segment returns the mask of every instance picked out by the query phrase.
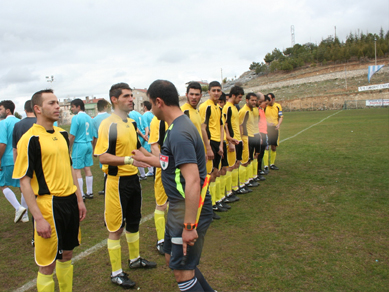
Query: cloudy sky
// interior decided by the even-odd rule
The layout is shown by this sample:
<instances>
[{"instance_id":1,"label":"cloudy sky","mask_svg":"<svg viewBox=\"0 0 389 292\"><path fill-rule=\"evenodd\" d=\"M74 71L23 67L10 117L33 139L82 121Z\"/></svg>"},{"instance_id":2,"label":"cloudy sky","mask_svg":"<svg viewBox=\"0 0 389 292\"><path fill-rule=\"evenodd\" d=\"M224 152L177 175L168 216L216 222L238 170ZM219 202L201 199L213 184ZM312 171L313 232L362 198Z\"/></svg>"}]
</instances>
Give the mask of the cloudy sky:
<instances>
[{"instance_id":1,"label":"cloudy sky","mask_svg":"<svg viewBox=\"0 0 389 292\"><path fill-rule=\"evenodd\" d=\"M336 35L343 41L349 33L358 31L378 33L380 29L389 30L389 0L300 1L224 0L204 0L126 1L106 0L30 1L2 1L0 6L0 100L11 99L16 103L18 112L22 114L24 102L35 92L51 86L59 98L92 96L108 98L108 91L111 85L118 82L128 82L131 87L146 88L156 79L168 79L176 85L180 94L184 94L185 83L191 80L221 80L221 68L224 77L232 78L245 72L253 61L262 62L265 54L276 48L283 49L291 46L291 25L294 25L296 43L316 42L320 44L321 39L333 35L336 27ZM53 84L47 83L46 76L54 76Z\"/></svg>"}]
</instances>

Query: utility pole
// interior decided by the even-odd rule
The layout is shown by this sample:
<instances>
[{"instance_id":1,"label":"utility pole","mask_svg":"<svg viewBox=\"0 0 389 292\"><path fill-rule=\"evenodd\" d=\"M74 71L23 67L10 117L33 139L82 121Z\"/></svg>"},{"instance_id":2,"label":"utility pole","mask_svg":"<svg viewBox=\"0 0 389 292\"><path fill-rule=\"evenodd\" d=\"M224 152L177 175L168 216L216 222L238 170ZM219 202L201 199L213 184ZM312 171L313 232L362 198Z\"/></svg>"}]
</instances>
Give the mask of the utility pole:
<instances>
[{"instance_id":1,"label":"utility pole","mask_svg":"<svg viewBox=\"0 0 389 292\"><path fill-rule=\"evenodd\" d=\"M376 42L377 40L375 36L374 40L375 48L375 65L377 65L377 59L376 46Z\"/></svg>"},{"instance_id":2,"label":"utility pole","mask_svg":"<svg viewBox=\"0 0 389 292\"><path fill-rule=\"evenodd\" d=\"M334 40L335 42L336 36L336 26L334 26L335 31L335 35Z\"/></svg>"}]
</instances>

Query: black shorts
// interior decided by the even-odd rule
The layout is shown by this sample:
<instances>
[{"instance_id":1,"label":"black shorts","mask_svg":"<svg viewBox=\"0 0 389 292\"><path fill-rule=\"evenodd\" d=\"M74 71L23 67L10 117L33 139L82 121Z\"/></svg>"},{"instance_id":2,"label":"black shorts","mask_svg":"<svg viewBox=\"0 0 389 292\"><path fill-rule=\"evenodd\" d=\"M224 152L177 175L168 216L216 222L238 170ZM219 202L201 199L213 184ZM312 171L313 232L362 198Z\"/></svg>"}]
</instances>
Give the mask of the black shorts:
<instances>
[{"instance_id":1,"label":"black shorts","mask_svg":"<svg viewBox=\"0 0 389 292\"><path fill-rule=\"evenodd\" d=\"M272 126L268 125L268 130L267 128L268 134L268 143L269 145L278 146L279 144L279 130L276 129L276 126Z\"/></svg>"},{"instance_id":2,"label":"black shorts","mask_svg":"<svg viewBox=\"0 0 389 292\"><path fill-rule=\"evenodd\" d=\"M165 231L164 248L164 252L171 255L169 265L170 268L174 270L194 270L199 263L204 243L204 238L208 228L212 220L212 207L211 198L208 192L205 200L197 229L198 237L194 245L189 247L187 251L187 258L185 262L183 262L182 234L185 215L185 201L178 203L170 203L167 220Z\"/></svg>"},{"instance_id":3,"label":"black shorts","mask_svg":"<svg viewBox=\"0 0 389 292\"><path fill-rule=\"evenodd\" d=\"M248 137L249 145L249 156L250 160L253 160L254 158L254 154L259 153L260 149L260 138L259 133L257 134L255 134L254 137Z\"/></svg>"},{"instance_id":4,"label":"black shorts","mask_svg":"<svg viewBox=\"0 0 389 292\"><path fill-rule=\"evenodd\" d=\"M229 165L227 157L227 145L225 141L223 143L223 151L222 164L221 166L224 167L228 167Z\"/></svg>"},{"instance_id":5,"label":"black shorts","mask_svg":"<svg viewBox=\"0 0 389 292\"><path fill-rule=\"evenodd\" d=\"M210 140L210 145L214 155L213 164L213 168L219 169L220 161L221 161L221 157L218 153L220 144L220 142L215 142L217 141Z\"/></svg>"},{"instance_id":6,"label":"black shorts","mask_svg":"<svg viewBox=\"0 0 389 292\"><path fill-rule=\"evenodd\" d=\"M237 161L241 161L242 159L243 145L243 141L239 141L239 144L237 145L235 145L236 159Z\"/></svg>"},{"instance_id":7,"label":"black shorts","mask_svg":"<svg viewBox=\"0 0 389 292\"><path fill-rule=\"evenodd\" d=\"M265 149L268 145L268 138L267 134L263 133L260 133L261 140L260 145L260 152L265 151L262 149Z\"/></svg>"}]
</instances>

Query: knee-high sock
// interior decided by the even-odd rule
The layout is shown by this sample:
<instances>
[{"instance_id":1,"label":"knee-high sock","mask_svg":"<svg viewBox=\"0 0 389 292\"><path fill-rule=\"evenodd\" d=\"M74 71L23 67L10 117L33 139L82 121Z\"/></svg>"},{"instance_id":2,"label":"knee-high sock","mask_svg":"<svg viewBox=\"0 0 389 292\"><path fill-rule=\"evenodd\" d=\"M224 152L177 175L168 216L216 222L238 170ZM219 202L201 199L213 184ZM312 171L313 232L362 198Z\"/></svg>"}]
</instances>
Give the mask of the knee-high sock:
<instances>
[{"instance_id":1,"label":"knee-high sock","mask_svg":"<svg viewBox=\"0 0 389 292\"><path fill-rule=\"evenodd\" d=\"M129 259L131 260L135 260L140 257L139 248L139 231L135 233L132 233L126 232L126 237L128 245L129 251Z\"/></svg>"},{"instance_id":2,"label":"knee-high sock","mask_svg":"<svg viewBox=\"0 0 389 292\"><path fill-rule=\"evenodd\" d=\"M148 173L153 174L154 172L154 168L152 167L148 167Z\"/></svg>"},{"instance_id":3,"label":"knee-high sock","mask_svg":"<svg viewBox=\"0 0 389 292\"><path fill-rule=\"evenodd\" d=\"M226 191L227 195L231 193L232 189L232 173L231 171L227 171L226 176L225 174L225 179Z\"/></svg>"},{"instance_id":4,"label":"knee-high sock","mask_svg":"<svg viewBox=\"0 0 389 292\"><path fill-rule=\"evenodd\" d=\"M60 290L61 292L65 292L72 291L73 279L73 265L71 264L71 260L70 260L66 262L61 262L57 260L56 265L56 272Z\"/></svg>"},{"instance_id":5,"label":"knee-high sock","mask_svg":"<svg viewBox=\"0 0 389 292\"><path fill-rule=\"evenodd\" d=\"M142 177L146 176L145 175L145 171L143 167L138 167L141 178Z\"/></svg>"},{"instance_id":6,"label":"knee-high sock","mask_svg":"<svg viewBox=\"0 0 389 292\"><path fill-rule=\"evenodd\" d=\"M55 284L53 280L53 274L49 275L45 275L38 272L37 281L37 291L40 292L53 292L55 287Z\"/></svg>"},{"instance_id":7,"label":"knee-high sock","mask_svg":"<svg viewBox=\"0 0 389 292\"><path fill-rule=\"evenodd\" d=\"M195 276L200 283L202 287L205 292L214 292L214 290L209 284L204 277L200 270L196 267L195 270Z\"/></svg>"},{"instance_id":8,"label":"knee-high sock","mask_svg":"<svg viewBox=\"0 0 389 292\"><path fill-rule=\"evenodd\" d=\"M272 166L275 162L276 158L276 151L271 150L270 157L270 163Z\"/></svg>"},{"instance_id":9,"label":"knee-high sock","mask_svg":"<svg viewBox=\"0 0 389 292\"><path fill-rule=\"evenodd\" d=\"M163 241L164 240L165 228L165 212L160 210L155 209L154 214L155 228L156 228L158 243Z\"/></svg>"},{"instance_id":10,"label":"knee-high sock","mask_svg":"<svg viewBox=\"0 0 389 292\"><path fill-rule=\"evenodd\" d=\"M223 199L225 197L226 189L226 175L222 175L221 177L220 175L220 192L219 201Z\"/></svg>"},{"instance_id":11,"label":"knee-high sock","mask_svg":"<svg viewBox=\"0 0 389 292\"><path fill-rule=\"evenodd\" d=\"M265 150L263 158L263 161L264 167L268 167L269 165L269 150Z\"/></svg>"},{"instance_id":12,"label":"knee-high sock","mask_svg":"<svg viewBox=\"0 0 389 292\"><path fill-rule=\"evenodd\" d=\"M241 165L239 167L239 183L240 187L243 187L246 181L246 167L245 167Z\"/></svg>"},{"instance_id":13,"label":"knee-high sock","mask_svg":"<svg viewBox=\"0 0 389 292\"><path fill-rule=\"evenodd\" d=\"M221 178L219 177L217 177L215 181L216 188L215 195L215 199L217 203L220 199L221 187L220 188L221 184Z\"/></svg>"},{"instance_id":14,"label":"knee-high sock","mask_svg":"<svg viewBox=\"0 0 389 292\"><path fill-rule=\"evenodd\" d=\"M239 183L239 169L237 168L232 171L232 189L236 191L237 189L238 191Z\"/></svg>"},{"instance_id":15,"label":"knee-high sock","mask_svg":"<svg viewBox=\"0 0 389 292\"><path fill-rule=\"evenodd\" d=\"M28 210L28 206L24 198L24 196L22 192L21 194L21 206L22 206ZM27 212L26 213L27 215Z\"/></svg>"},{"instance_id":16,"label":"knee-high sock","mask_svg":"<svg viewBox=\"0 0 389 292\"><path fill-rule=\"evenodd\" d=\"M88 194L93 194L93 176L86 176L87 193Z\"/></svg>"},{"instance_id":17,"label":"knee-high sock","mask_svg":"<svg viewBox=\"0 0 389 292\"><path fill-rule=\"evenodd\" d=\"M252 163L253 165L253 177L256 177L258 172L258 162L257 158L255 159L254 159Z\"/></svg>"},{"instance_id":18,"label":"knee-high sock","mask_svg":"<svg viewBox=\"0 0 389 292\"><path fill-rule=\"evenodd\" d=\"M179 282L177 282L180 291L191 292L203 292L204 290L197 278L194 276L193 278L187 281Z\"/></svg>"},{"instance_id":19,"label":"knee-high sock","mask_svg":"<svg viewBox=\"0 0 389 292\"><path fill-rule=\"evenodd\" d=\"M15 209L16 210L18 210L20 207L21 206L16 197L13 191L9 188L5 188L3 191L3 193L6 198Z\"/></svg>"},{"instance_id":20,"label":"knee-high sock","mask_svg":"<svg viewBox=\"0 0 389 292\"><path fill-rule=\"evenodd\" d=\"M83 186L83 179L81 178L76 179L78 180L79 188L83 197L86 195L84 195Z\"/></svg>"},{"instance_id":21,"label":"knee-high sock","mask_svg":"<svg viewBox=\"0 0 389 292\"><path fill-rule=\"evenodd\" d=\"M216 184L215 182L211 182L209 185L209 190L211 197L212 201L212 205L215 205L216 201L216 195L215 197L216 193L215 195L216 191Z\"/></svg>"},{"instance_id":22,"label":"knee-high sock","mask_svg":"<svg viewBox=\"0 0 389 292\"><path fill-rule=\"evenodd\" d=\"M252 165L253 163L252 162L247 166L246 170L247 170L246 178L247 176L246 180L247 182L252 179L252 173L253 175L252 168L253 170Z\"/></svg>"},{"instance_id":23,"label":"knee-high sock","mask_svg":"<svg viewBox=\"0 0 389 292\"><path fill-rule=\"evenodd\" d=\"M112 271L112 275L115 276L121 273L122 272L121 257L121 249L120 240L121 239L117 240L107 239L107 244L110 260Z\"/></svg>"}]
</instances>

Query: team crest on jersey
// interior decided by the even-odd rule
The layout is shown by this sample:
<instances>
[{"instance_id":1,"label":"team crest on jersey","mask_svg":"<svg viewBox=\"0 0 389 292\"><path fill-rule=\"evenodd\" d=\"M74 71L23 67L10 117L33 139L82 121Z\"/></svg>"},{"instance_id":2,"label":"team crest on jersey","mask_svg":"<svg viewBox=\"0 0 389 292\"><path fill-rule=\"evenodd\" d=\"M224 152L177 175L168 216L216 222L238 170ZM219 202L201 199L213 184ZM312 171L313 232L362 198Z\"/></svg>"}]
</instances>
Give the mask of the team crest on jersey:
<instances>
[{"instance_id":1,"label":"team crest on jersey","mask_svg":"<svg viewBox=\"0 0 389 292\"><path fill-rule=\"evenodd\" d=\"M160 154L160 164L162 169L164 170L168 167L169 161L169 157L164 155Z\"/></svg>"}]
</instances>

